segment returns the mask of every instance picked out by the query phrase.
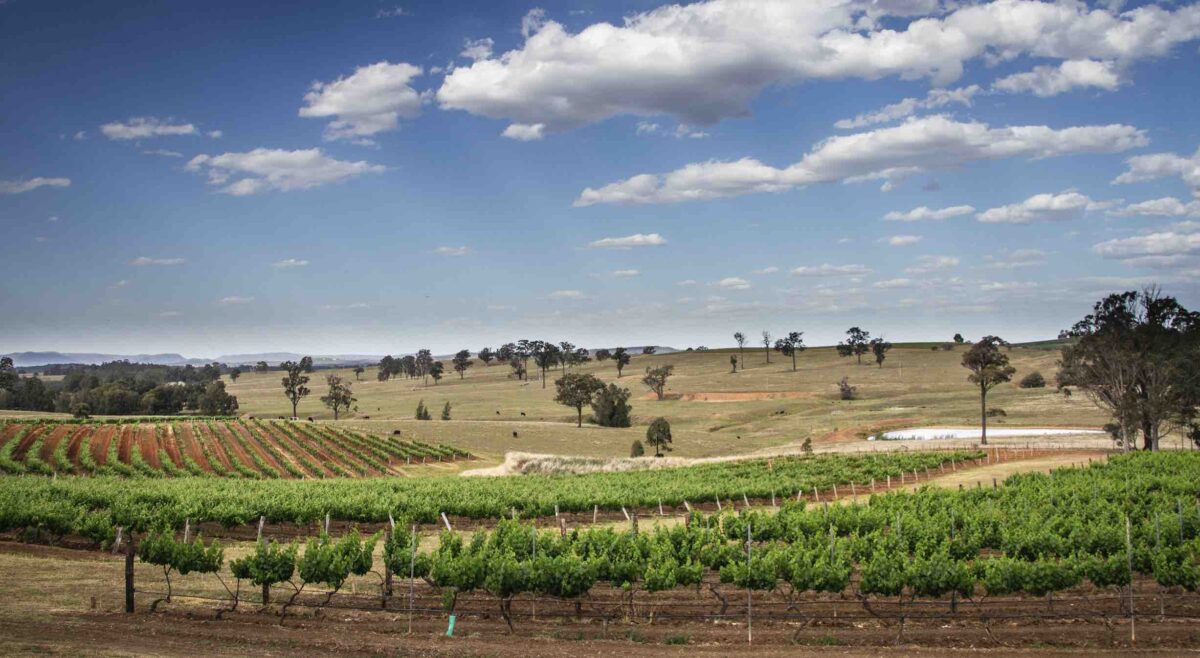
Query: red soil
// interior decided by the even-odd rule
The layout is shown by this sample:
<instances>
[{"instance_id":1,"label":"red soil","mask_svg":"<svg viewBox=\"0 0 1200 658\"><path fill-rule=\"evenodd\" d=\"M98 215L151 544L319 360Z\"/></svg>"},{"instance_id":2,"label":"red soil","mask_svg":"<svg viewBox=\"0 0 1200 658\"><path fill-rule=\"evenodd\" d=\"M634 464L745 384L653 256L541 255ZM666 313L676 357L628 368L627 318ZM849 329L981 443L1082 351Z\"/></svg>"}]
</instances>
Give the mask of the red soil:
<instances>
[{"instance_id":1,"label":"red soil","mask_svg":"<svg viewBox=\"0 0 1200 658\"><path fill-rule=\"evenodd\" d=\"M45 426L39 425L31 430L17 445L13 453L13 459L17 461L23 461L27 452L30 447L45 430Z\"/></svg>"},{"instance_id":2,"label":"red soil","mask_svg":"<svg viewBox=\"0 0 1200 658\"><path fill-rule=\"evenodd\" d=\"M105 425L97 428L96 432L92 436L90 442L90 446L93 458L97 465L107 465L109 445L116 431L115 426Z\"/></svg>"},{"instance_id":3,"label":"red soil","mask_svg":"<svg viewBox=\"0 0 1200 658\"><path fill-rule=\"evenodd\" d=\"M120 462L127 464L132 464L131 451L134 440L134 426L130 425L122 425L120 429L118 449L118 458Z\"/></svg>"},{"instance_id":4,"label":"red soil","mask_svg":"<svg viewBox=\"0 0 1200 658\"><path fill-rule=\"evenodd\" d=\"M323 441L313 439L302 433L297 428L296 433L299 441L301 441L307 451L316 457L317 462L323 465L333 463L335 463L342 467L348 472L357 472L357 470L349 467L347 464L347 460L342 452L336 450L336 447Z\"/></svg>"},{"instance_id":5,"label":"red soil","mask_svg":"<svg viewBox=\"0 0 1200 658\"><path fill-rule=\"evenodd\" d=\"M52 457L60 441L67 437L71 433L72 427L68 425L58 425L49 433L43 441L39 453L39 457L46 463L51 464Z\"/></svg>"},{"instance_id":6,"label":"red soil","mask_svg":"<svg viewBox=\"0 0 1200 658\"><path fill-rule=\"evenodd\" d=\"M158 443L155 425L139 425L136 437L138 445L140 449L143 460L153 468L157 470L162 470L162 465L158 455Z\"/></svg>"},{"instance_id":7,"label":"red soil","mask_svg":"<svg viewBox=\"0 0 1200 658\"><path fill-rule=\"evenodd\" d=\"M315 452L307 449L298 442L294 441L281 431L269 424L265 424L259 428L262 433L277 446L281 449L282 453L296 456L298 462L300 456L307 458L310 462L322 469L320 473L313 473L307 468L300 464L303 470L316 477L330 476L334 473L325 466L326 459Z\"/></svg>"},{"instance_id":8,"label":"red soil","mask_svg":"<svg viewBox=\"0 0 1200 658\"><path fill-rule=\"evenodd\" d=\"M230 458L226 453L223 447L216 437L212 435L207 425L203 424L190 424L189 426L194 433L194 436L197 442L203 442L203 445L207 446L220 464L230 471L234 470Z\"/></svg>"},{"instance_id":9,"label":"red soil","mask_svg":"<svg viewBox=\"0 0 1200 658\"><path fill-rule=\"evenodd\" d=\"M174 465L182 469L184 465L175 434L171 425L166 425L164 429L164 434L162 440L162 444L163 448Z\"/></svg>"},{"instance_id":10,"label":"red soil","mask_svg":"<svg viewBox=\"0 0 1200 658\"><path fill-rule=\"evenodd\" d=\"M261 445L256 437L241 422L235 422L224 425L230 433L241 437L244 441L244 445L247 446L267 464L275 468L282 478L291 478L293 477L289 471L265 449Z\"/></svg>"},{"instance_id":11,"label":"red soil","mask_svg":"<svg viewBox=\"0 0 1200 658\"><path fill-rule=\"evenodd\" d=\"M81 470L80 454L83 441L93 430L93 427L84 425L76 428L70 438L67 450L67 455L77 471Z\"/></svg>"},{"instance_id":12,"label":"red soil","mask_svg":"<svg viewBox=\"0 0 1200 658\"><path fill-rule=\"evenodd\" d=\"M329 451L334 451L341 465L357 473L360 469L365 469L365 475L382 474L382 473L368 464L333 442L329 437L329 430L315 425L311 428L321 439L320 443Z\"/></svg>"},{"instance_id":13,"label":"red soil","mask_svg":"<svg viewBox=\"0 0 1200 658\"><path fill-rule=\"evenodd\" d=\"M237 438L233 434L226 423L215 423L215 432L225 439L233 458L248 468L259 471L253 460Z\"/></svg>"},{"instance_id":14,"label":"red soil","mask_svg":"<svg viewBox=\"0 0 1200 658\"><path fill-rule=\"evenodd\" d=\"M0 446L1 446L17 434L21 430L23 426L19 424L13 423L14 424L9 424L0 429Z\"/></svg>"},{"instance_id":15,"label":"red soil","mask_svg":"<svg viewBox=\"0 0 1200 658\"><path fill-rule=\"evenodd\" d=\"M191 424L182 424L180 427L180 432L176 435L176 439L183 447L184 452L198 465L205 471L210 473L214 470L205 456L202 448Z\"/></svg>"}]
</instances>

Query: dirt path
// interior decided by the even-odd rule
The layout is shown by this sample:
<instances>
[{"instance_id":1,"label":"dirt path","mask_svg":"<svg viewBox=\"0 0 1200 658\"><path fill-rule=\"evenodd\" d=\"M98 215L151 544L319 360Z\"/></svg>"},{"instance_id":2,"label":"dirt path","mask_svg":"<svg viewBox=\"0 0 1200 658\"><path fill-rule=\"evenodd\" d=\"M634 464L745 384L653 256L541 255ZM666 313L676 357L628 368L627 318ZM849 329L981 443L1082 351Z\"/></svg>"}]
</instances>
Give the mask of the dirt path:
<instances>
[{"instance_id":1,"label":"dirt path","mask_svg":"<svg viewBox=\"0 0 1200 658\"><path fill-rule=\"evenodd\" d=\"M40 459L53 467L53 455L60 441L69 435L73 426L65 425L58 425L46 436L41 445L39 452Z\"/></svg>"},{"instance_id":2,"label":"dirt path","mask_svg":"<svg viewBox=\"0 0 1200 658\"><path fill-rule=\"evenodd\" d=\"M132 452L135 436L135 430L133 425L122 425L120 428L118 450L118 457L119 461L125 464L132 464Z\"/></svg>"},{"instance_id":3,"label":"dirt path","mask_svg":"<svg viewBox=\"0 0 1200 658\"><path fill-rule=\"evenodd\" d=\"M168 457L175 466L181 469L185 468L179 447L177 438L173 428L170 424L165 424L162 440L162 446Z\"/></svg>"},{"instance_id":4,"label":"dirt path","mask_svg":"<svg viewBox=\"0 0 1200 658\"><path fill-rule=\"evenodd\" d=\"M156 425L139 425L135 435L135 448L139 450L143 461L156 470L162 470L162 465L159 458L157 430Z\"/></svg>"},{"instance_id":5,"label":"dirt path","mask_svg":"<svg viewBox=\"0 0 1200 658\"><path fill-rule=\"evenodd\" d=\"M290 479L294 477L291 473L280 464L240 422L225 424L230 439L244 449L248 449L252 451L265 463L275 469L281 478Z\"/></svg>"},{"instance_id":6,"label":"dirt path","mask_svg":"<svg viewBox=\"0 0 1200 658\"><path fill-rule=\"evenodd\" d=\"M89 447L92 452L92 456L96 464L102 466L107 464L110 443L116 430L116 426L104 425L97 428L95 433L91 437L89 441Z\"/></svg>"},{"instance_id":7,"label":"dirt path","mask_svg":"<svg viewBox=\"0 0 1200 658\"><path fill-rule=\"evenodd\" d=\"M189 426L197 443L203 442L203 446L207 447L208 449L221 465L228 471L235 471L232 465L231 457L225 451L220 441L212 434L207 425L192 423Z\"/></svg>"},{"instance_id":8,"label":"dirt path","mask_svg":"<svg viewBox=\"0 0 1200 658\"><path fill-rule=\"evenodd\" d=\"M205 471L211 473L215 471L203 451L193 427L190 423L180 424L180 432L177 436L177 440L182 442L183 449L190 458Z\"/></svg>"},{"instance_id":9,"label":"dirt path","mask_svg":"<svg viewBox=\"0 0 1200 658\"><path fill-rule=\"evenodd\" d=\"M265 423L261 425L253 426L265 440L271 441L279 448L282 453L292 456L300 468L310 476L320 478L330 476L334 473L324 465L321 459L317 457L298 442L293 440L279 429ZM300 463L301 456L320 470L316 472Z\"/></svg>"},{"instance_id":10,"label":"dirt path","mask_svg":"<svg viewBox=\"0 0 1200 658\"><path fill-rule=\"evenodd\" d=\"M35 427L22 438L20 442L16 445L12 455L14 460L19 461L23 461L28 450L39 438L45 431L45 426L40 425Z\"/></svg>"},{"instance_id":11,"label":"dirt path","mask_svg":"<svg viewBox=\"0 0 1200 658\"><path fill-rule=\"evenodd\" d=\"M85 440L94 430L93 426L83 425L76 428L70 439L67 450L67 456L73 465L76 472L83 472L81 464L80 455L85 445Z\"/></svg>"}]
</instances>

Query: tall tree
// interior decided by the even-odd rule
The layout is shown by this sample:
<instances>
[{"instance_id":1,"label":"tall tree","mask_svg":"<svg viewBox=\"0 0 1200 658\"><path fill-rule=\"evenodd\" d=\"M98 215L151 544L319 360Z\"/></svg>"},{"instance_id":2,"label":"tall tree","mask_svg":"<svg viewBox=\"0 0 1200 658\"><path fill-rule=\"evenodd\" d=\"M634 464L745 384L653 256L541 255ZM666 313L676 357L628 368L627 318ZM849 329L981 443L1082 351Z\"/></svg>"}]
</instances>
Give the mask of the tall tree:
<instances>
[{"instance_id":1,"label":"tall tree","mask_svg":"<svg viewBox=\"0 0 1200 658\"><path fill-rule=\"evenodd\" d=\"M559 350L558 346L548 341L536 340L529 343L530 352L535 364L539 369L541 373L542 387L546 388L546 371L558 363L558 358Z\"/></svg>"},{"instance_id":2,"label":"tall tree","mask_svg":"<svg viewBox=\"0 0 1200 658\"><path fill-rule=\"evenodd\" d=\"M460 374L460 379L464 379L465 371L472 366L472 362L471 355L469 350L464 349L457 352L452 360L453 369Z\"/></svg>"},{"instance_id":3,"label":"tall tree","mask_svg":"<svg viewBox=\"0 0 1200 658\"><path fill-rule=\"evenodd\" d=\"M305 375L303 361L299 363L288 361L279 365L286 374L282 379L282 385L286 396L292 404L292 418L298 417L297 409L299 401L311 392L306 385L309 381L309 377Z\"/></svg>"},{"instance_id":4,"label":"tall tree","mask_svg":"<svg viewBox=\"0 0 1200 658\"><path fill-rule=\"evenodd\" d=\"M618 378L622 377L624 367L629 364L631 360L631 356L624 347L619 347L614 350L611 356L617 366L618 374Z\"/></svg>"},{"instance_id":5,"label":"tall tree","mask_svg":"<svg viewBox=\"0 0 1200 658\"><path fill-rule=\"evenodd\" d=\"M593 398L597 392L604 388L604 384L592 374L569 373L555 381L556 391L555 401L566 406L575 408L577 412L577 427L582 427L582 408L592 403Z\"/></svg>"},{"instance_id":6,"label":"tall tree","mask_svg":"<svg viewBox=\"0 0 1200 658\"><path fill-rule=\"evenodd\" d=\"M870 334L857 327L851 327L846 333L847 339L837 345L837 350L839 355L844 357L853 356L857 358L858 365L861 365L861 357L870 350L869 344L870 340Z\"/></svg>"},{"instance_id":7,"label":"tall tree","mask_svg":"<svg viewBox=\"0 0 1200 658\"><path fill-rule=\"evenodd\" d=\"M353 371L356 381L361 381L361 375L365 372L365 368L361 365L356 365Z\"/></svg>"},{"instance_id":8,"label":"tall tree","mask_svg":"<svg viewBox=\"0 0 1200 658\"><path fill-rule=\"evenodd\" d=\"M305 356L301 358L299 363L305 373L313 373L314 367L313 360L311 356Z\"/></svg>"},{"instance_id":9,"label":"tall tree","mask_svg":"<svg viewBox=\"0 0 1200 658\"><path fill-rule=\"evenodd\" d=\"M595 358L598 362L602 362L607 360L611 358L611 353L609 349L601 348L603 349L598 349L595 353Z\"/></svg>"},{"instance_id":10,"label":"tall tree","mask_svg":"<svg viewBox=\"0 0 1200 658\"><path fill-rule=\"evenodd\" d=\"M434 362L431 350L427 349L419 349L414 360L417 375L423 378L423 384L427 386L428 378L432 373L431 372Z\"/></svg>"},{"instance_id":11,"label":"tall tree","mask_svg":"<svg viewBox=\"0 0 1200 658\"><path fill-rule=\"evenodd\" d=\"M778 339L775 343L775 349L785 356L791 357L794 372L797 368L796 359L798 353L806 349L802 339L803 332L789 332L785 337Z\"/></svg>"},{"instance_id":12,"label":"tall tree","mask_svg":"<svg viewBox=\"0 0 1200 658\"><path fill-rule=\"evenodd\" d=\"M953 342L957 344L961 344L965 342L965 340L961 333L955 333L953 337Z\"/></svg>"},{"instance_id":13,"label":"tall tree","mask_svg":"<svg viewBox=\"0 0 1200 658\"><path fill-rule=\"evenodd\" d=\"M673 374L673 365L664 365L657 367L647 367L645 376L643 377L642 382L655 393L659 401L663 400L665 396L665 390L668 379Z\"/></svg>"},{"instance_id":14,"label":"tall tree","mask_svg":"<svg viewBox=\"0 0 1200 658\"><path fill-rule=\"evenodd\" d=\"M445 371L445 364L441 361L434 361L429 367L427 375L434 379L435 385L436 386L442 377Z\"/></svg>"},{"instance_id":15,"label":"tall tree","mask_svg":"<svg viewBox=\"0 0 1200 658\"><path fill-rule=\"evenodd\" d=\"M762 343L764 347L764 352L767 364L770 363L771 335L766 329L762 333Z\"/></svg>"},{"instance_id":16,"label":"tall tree","mask_svg":"<svg viewBox=\"0 0 1200 658\"><path fill-rule=\"evenodd\" d=\"M656 353L656 346L645 346L642 350L642 355L652 355Z\"/></svg>"},{"instance_id":17,"label":"tall tree","mask_svg":"<svg viewBox=\"0 0 1200 658\"><path fill-rule=\"evenodd\" d=\"M736 373L737 371L738 359L738 355L731 354L730 357L731 369L731 373Z\"/></svg>"},{"instance_id":18,"label":"tall tree","mask_svg":"<svg viewBox=\"0 0 1200 658\"><path fill-rule=\"evenodd\" d=\"M1060 336L1073 341L1062 349L1061 368L1057 376L1059 387L1075 386L1085 391L1095 403L1110 412L1124 448L1132 448L1140 431L1144 450L1157 450L1161 436L1186 424L1193 424L1200 401L1200 381L1194 365L1200 357L1200 314L1186 310L1175 298L1163 295L1154 287L1138 292L1133 291L1110 295L1094 305L1093 312Z\"/></svg>"},{"instance_id":19,"label":"tall tree","mask_svg":"<svg viewBox=\"0 0 1200 658\"><path fill-rule=\"evenodd\" d=\"M738 345L739 355L743 369L745 368L744 355L744 346L747 340L746 336L741 332L734 332L733 336Z\"/></svg>"},{"instance_id":20,"label":"tall tree","mask_svg":"<svg viewBox=\"0 0 1200 658\"><path fill-rule=\"evenodd\" d=\"M1010 381L1016 369L1009 364L1009 357L999 349L1005 342L996 336L986 336L977 341L963 356L961 365L971 371L968 380L979 387L981 406L981 445L987 445L987 417L986 396L990 389L1002 383Z\"/></svg>"},{"instance_id":21,"label":"tall tree","mask_svg":"<svg viewBox=\"0 0 1200 658\"><path fill-rule=\"evenodd\" d=\"M598 425L605 427L631 427L631 406L627 403L631 392L627 389L610 383L595 393L592 402L593 414Z\"/></svg>"},{"instance_id":22,"label":"tall tree","mask_svg":"<svg viewBox=\"0 0 1200 658\"><path fill-rule=\"evenodd\" d=\"M672 436L670 424L665 418L659 417L654 420L647 429L646 439L646 443L655 448L655 457L662 457L662 451L671 451Z\"/></svg>"},{"instance_id":23,"label":"tall tree","mask_svg":"<svg viewBox=\"0 0 1200 658\"><path fill-rule=\"evenodd\" d=\"M236 397L227 393L224 382L218 380L209 383L205 388L203 393L199 398L197 407L202 415L219 416L228 416L236 414L238 407L238 401Z\"/></svg>"},{"instance_id":24,"label":"tall tree","mask_svg":"<svg viewBox=\"0 0 1200 658\"><path fill-rule=\"evenodd\" d=\"M240 368L235 367L230 370L229 374L231 382L236 383L237 379L241 376L242 372Z\"/></svg>"},{"instance_id":25,"label":"tall tree","mask_svg":"<svg viewBox=\"0 0 1200 658\"><path fill-rule=\"evenodd\" d=\"M515 343L510 342L501 345L495 353L497 361L503 363L508 363L514 358L516 347Z\"/></svg>"},{"instance_id":26,"label":"tall tree","mask_svg":"<svg viewBox=\"0 0 1200 658\"><path fill-rule=\"evenodd\" d=\"M516 344L516 349L513 356L521 360L523 367L523 372L525 372L527 378L528 368L528 363L533 353L535 341L527 339L519 339Z\"/></svg>"},{"instance_id":27,"label":"tall tree","mask_svg":"<svg viewBox=\"0 0 1200 658\"><path fill-rule=\"evenodd\" d=\"M378 366L379 372L379 381L386 381L399 371L397 360L390 355L385 355L380 361Z\"/></svg>"},{"instance_id":28,"label":"tall tree","mask_svg":"<svg viewBox=\"0 0 1200 658\"><path fill-rule=\"evenodd\" d=\"M270 368L269 364L265 361L258 361L255 366L254 371L260 373L264 373L268 372Z\"/></svg>"},{"instance_id":29,"label":"tall tree","mask_svg":"<svg viewBox=\"0 0 1200 658\"><path fill-rule=\"evenodd\" d=\"M325 377L328 388L327 395L321 397L321 402L333 411L335 422L339 417L340 411L344 409L348 410L357 399L353 397L351 384L340 376L335 374L330 374Z\"/></svg>"},{"instance_id":30,"label":"tall tree","mask_svg":"<svg viewBox=\"0 0 1200 658\"><path fill-rule=\"evenodd\" d=\"M484 363L485 367L490 366L490 363L496 358L496 354L488 347L484 347L479 350L477 354L480 361Z\"/></svg>"},{"instance_id":31,"label":"tall tree","mask_svg":"<svg viewBox=\"0 0 1200 658\"><path fill-rule=\"evenodd\" d=\"M887 341L881 336L871 340L869 344L870 349L879 368L881 368L887 353L893 347L891 343Z\"/></svg>"},{"instance_id":32,"label":"tall tree","mask_svg":"<svg viewBox=\"0 0 1200 658\"><path fill-rule=\"evenodd\" d=\"M16 390L20 377L14 366L13 358L6 356L0 358L0 390L12 392Z\"/></svg>"},{"instance_id":33,"label":"tall tree","mask_svg":"<svg viewBox=\"0 0 1200 658\"><path fill-rule=\"evenodd\" d=\"M559 351L556 355L561 370L565 371L566 367L571 364L576 348L573 343L567 341L563 341L558 344Z\"/></svg>"}]
</instances>

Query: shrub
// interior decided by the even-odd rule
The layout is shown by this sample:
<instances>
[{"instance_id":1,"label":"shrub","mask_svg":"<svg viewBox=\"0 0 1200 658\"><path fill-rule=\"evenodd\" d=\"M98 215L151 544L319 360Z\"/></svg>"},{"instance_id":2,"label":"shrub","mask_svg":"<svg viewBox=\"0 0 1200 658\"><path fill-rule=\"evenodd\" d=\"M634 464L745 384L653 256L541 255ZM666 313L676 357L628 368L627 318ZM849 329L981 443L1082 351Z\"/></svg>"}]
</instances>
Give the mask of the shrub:
<instances>
[{"instance_id":1,"label":"shrub","mask_svg":"<svg viewBox=\"0 0 1200 658\"><path fill-rule=\"evenodd\" d=\"M441 413L441 420L446 421L451 420L451 404L447 401L445 404Z\"/></svg>"},{"instance_id":2,"label":"shrub","mask_svg":"<svg viewBox=\"0 0 1200 658\"><path fill-rule=\"evenodd\" d=\"M840 400L854 400L856 395L857 388L849 384L848 377L843 377L841 381L838 383L840 394Z\"/></svg>"},{"instance_id":3,"label":"shrub","mask_svg":"<svg viewBox=\"0 0 1200 658\"><path fill-rule=\"evenodd\" d=\"M635 440L632 444L630 452L630 457L633 458L640 457L644 456L645 452L642 442L639 440Z\"/></svg>"},{"instance_id":4,"label":"shrub","mask_svg":"<svg viewBox=\"0 0 1200 658\"><path fill-rule=\"evenodd\" d=\"M1007 415L1006 411L1001 408L993 407L988 409L986 413L987 417L1006 417Z\"/></svg>"},{"instance_id":5,"label":"shrub","mask_svg":"<svg viewBox=\"0 0 1200 658\"><path fill-rule=\"evenodd\" d=\"M1019 387L1027 389L1032 388L1044 388L1046 385L1046 380L1040 372L1035 371L1022 378L1019 383Z\"/></svg>"}]
</instances>

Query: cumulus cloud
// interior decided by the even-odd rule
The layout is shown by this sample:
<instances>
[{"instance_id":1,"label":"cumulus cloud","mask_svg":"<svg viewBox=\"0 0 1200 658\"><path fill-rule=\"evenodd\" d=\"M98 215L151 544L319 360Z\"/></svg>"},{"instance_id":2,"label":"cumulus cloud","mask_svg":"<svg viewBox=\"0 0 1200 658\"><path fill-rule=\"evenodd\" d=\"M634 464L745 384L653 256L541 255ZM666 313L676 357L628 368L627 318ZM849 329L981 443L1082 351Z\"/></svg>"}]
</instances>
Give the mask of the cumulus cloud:
<instances>
[{"instance_id":1,"label":"cumulus cloud","mask_svg":"<svg viewBox=\"0 0 1200 658\"><path fill-rule=\"evenodd\" d=\"M314 82L304 98L306 105L299 110L299 116L309 118L336 118L325 127L324 136L325 140L368 140L370 136L397 129L400 118L409 119L419 116L422 103L421 94L410 86L412 79L422 74L422 68L410 64L381 62L357 68L351 75L342 77L332 82Z\"/></svg>"},{"instance_id":2,"label":"cumulus cloud","mask_svg":"<svg viewBox=\"0 0 1200 658\"><path fill-rule=\"evenodd\" d=\"M659 234L655 233L647 234L638 233L632 235L621 237L613 237L596 240L588 244L588 248L601 248L626 249L638 247L657 246L667 245L667 241Z\"/></svg>"},{"instance_id":3,"label":"cumulus cloud","mask_svg":"<svg viewBox=\"0 0 1200 658\"><path fill-rule=\"evenodd\" d=\"M198 155L186 164L186 170L206 173L209 184L221 186L219 192L236 196L244 196L269 191L288 191L301 190L344 181L369 173L385 172L385 167L364 161L351 162L333 159L319 149L289 150L259 148L248 152L229 152L219 155Z\"/></svg>"},{"instance_id":4,"label":"cumulus cloud","mask_svg":"<svg viewBox=\"0 0 1200 658\"><path fill-rule=\"evenodd\" d=\"M1106 258L1122 260L1133 265L1173 264L1180 257L1200 254L1200 233L1183 230L1169 230L1131 237L1110 240L1093 245L1093 251ZM1176 227L1184 230L1188 227Z\"/></svg>"},{"instance_id":5,"label":"cumulus cloud","mask_svg":"<svg viewBox=\"0 0 1200 658\"><path fill-rule=\"evenodd\" d=\"M797 163L780 169L751 158L694 163L664 175L642 174L595 189L587 187L574 202L576 206L610 203L642 204L705 200L754 193L777 192L817 183L883 180L889 185L923 171L963 166L972 162L1010 158L1036 159L1083 153L1116 153L1145 145L1148 141L1143 131L1128 125L1081 126L1058 129L1035 125L994 128L979 122L961 123L941 115L912 119L897 126L830 138L816 145Z\"/></svg>"},{"instance_id":6,"label":"cumulus cloud","mask_svg":"<svg viewBox=\"0 0 1200 658\"><path fill-rule=\"evenodd\" d=\"M879 239L890 246L908 246L913 245L919 242L923 239L922 236L912 235L895 235Z\"/></svg>"},{"instance_id":7,"label":"cumulus cloud","mask_svg":"<svg viewBox=\"0 0 1200 658\"><path fill-rule=\"evenodd\" d=\"M129 261L128 265L139 266L171 266L184 264L186 259L177 257L165 258L153 258L144 256L140 256Z\"/></svg>"},{"instance_id":8,"label":"cumulus cloud","mask_svg":"<svg viewBox=\"0 0 1200 658\"><path fill-rule=\"evenodd\" d=\"M113 122L105 124L100 127L101 133L112 140L129 140L146 139L167 136L175 136L194 135L198 133L197 127L190 123L174 123L169 120L164 120L153 117L134 117L125 122Z\"/></svg>"},{"instance_id":9,"label":"cumulus cloud","mask_svg":"<svg viewBox=\"0 0 1200 658\"><path fill-rule=\"evenodd\" d=\"M471 253L471 249L467 246L440 246L433 250L435 254L444 256L457 257L465 256Z\"/></svg>"},{"instance_id":10,"label":"cumulus cloud","mask_svg":"<svg viewBox=\"0 0 1200 658\"><path fill-rule=\"evenodd\" d=\"M273 263L273 267L280 269L288 269L308 266L309 261L301 259L290 258L282 260Z\"/></svg>"},{"instance_id":11,"label":"cumulus cloud","mask_svg":"<svg viewBox=\"0 0 1200 658\"><path fill-rule=\"evenodd\" d=\"M872 271L863 265L855 264L841 265L823 264L815 266L803 266L795 268L790 273L795 276L814 277L857 276L864 276Z\"/></svg>"},{"instance_id":12,"label":"cumulus cloud","mask_svg":"<svg viewBox=\"0 0 1200 658\"><path fill-rule=\"evenodd\" d=\"M1110 214L1122 216L1182 217L1200 217L1200 200L1196 200L1186 203L1174 197L1165 197L1131 204L1118 209L1112 210Z\"/></svg>"},{"instance_id":13,"label":"cumulus cloud","mask_svg":"<svg viewBox=\"0 0 1200 658\"><path fill-rule=\"evenodd\" d=\"M1112 92L1120 85L1121 79L1113 63L1089 60L1068 60L1057 66L1038 66L1028 72L1014 74L998 80L993 85L994 90L1011 93L1031 93L1040 97L1049 97L1072 91L1079 88L1097 88Z\"/></svg>"},{"instance_id":14,"label":"cumulus cloud","mask_svg":"<svg viewBox=\"0 0 1200 658\"><path fill-rule=\"evenodd\" d=\"M56 178L40 177L30 179L0 180L0 194L11 195L19 194L35 190L42 187L67 187L71 185L71 180L68 178L54 177Z\"/></svg>"},{"instance_id":15,"label":"cumulus cloud","mask_svg":"<svg viewBox=\"0 0 1200 658\"><path fill-rule=\"evenodd\" d=\"M912 274L921 274L934 272L943 270L958 266L960 262L960 258L949 256L922 255L916 259L916 264L906 269L905 272Z\"/></svg>"},{"instance_id":16,"label":"cumulus cloud","mask_svg":"<svg viewBox=\"0 0 1200 658\"><path fill-rule=\"evenodd\" d=\"M149 150L143 150L141 154L154 155L165 157L178 158L183 158L183 153L165 149L153 149Z\"/></svg>"},{"instance_id":17,"label":"cumulus cloud","mask_svg":"<svg viewBox=\"0 0 1200 658\"><path fill-rule=\"evenodd\" d=\"M758 275L765 275L777 273L780 271L780 268L773 266L769 266L767 267L754 270L753 274Z\"/></svg>"},{"instance_id":18,"label":"cumulus cloud","mask_svg":"<svg viewBox=\"0 0 1200 658\"><path fill-rule=\"evenodd\" d=\"M552 299L586 299L585 295L580 290L567 289L562 290L558 290L551 292L548 296Z\"/></svg>"},{"instance_id":19,"label":"cumulus cloud","mask_svg":"<svg viewBox=\"0 0 1200 658\"><path fill-rule=\"evenodd\" d=\"M543 138L546 127L544 123L528 124L513 123L506 127L501 134L503 137L520 141L535 141Z\"/></svg>"},{"instance_id":20,"label":"cumulus cloud","mask_svg":"<svg viewBox=\"0 0 1200 658\"><path fill-rule=\"evenodd\" d=\"M249 304L254 301L255 297L233 295L224 297L218 300L217 303L224 306Z\"/></svg>"},{"instance_id":21,"label":"cumulus cloud","mask_svg":"<svg viewBox=\"0 0 1200 658\"><path fill-rule=\"evenodd\" d=\"M1172 9L1152 4L1121 13L1080 2L1041 2L1034 0L1001 0L942 8L938 2L798 2L794 0L711 0L686 4L670 4L627 17L619 24L595 22L575 34L537 9L522 21L523 44L511 51L474 61L447 74L436 95L442 107L526 125L544 124L549 132L563 130L625 114L641 116L668 114L687 124L703 125L748 114L750 102L769 86L816 79L877 78L928 79L942 87L961 77L968 62L984 58L989 64L1025 56L1055 60L1099 60L1123 66L1138 59L1166 55L1177 45L1195 40L1200 33L1200 6L1190 5ZM883 21L889 17L916 17L908 21Z\"/></svg>"},{"instance_id":22,"label":"cumulus cloud","mask_svg":"<svg viewBox=\"0 0 1200 658\"><path fill-rule=\"evenodd\" d=\"M474 61L487 59L491 57L493 52L494 42L491 38L486 37L475 40L465 39L463 50L460 52L460 56Z\"/></svg>"},{"instance_id":23,"label":"cumulus cloud","mask_svg":"<svg viewBox=\"0 0 1200 658\"><path fill-rule=\"evenodd\" d=\"M616 270L611 273L611 276L618 278L626 278L635 277L640 275L640 271L636 269L623 269L619 270Z\"/></svg>"},{"instance_id":24,"label":"cumulus cloud","mask_svg":"<svg viewBox=\"0 0 1200 658\"><path fill-rule=\"evenodd\" d=\"M1171 153L1159 153L1135 156L1126 160L1127 170L1112 182L1122 184L1142 182L1167 177L1180 177L1191 189L1194 195L1200 196L1200 148L1190 158Z\"/></svg>"},{"instance_id":25,"label":"cumulus cloud","mask_svg":"<svg viewBox=\"0 0 1200 658\"><path fill-rule=\"evenodd\" d=\"M1078 192L1069 191L1058 194L1045 193L1032 196L1021 202L989 209L977 215L978 221L988 223L1030 224L1036 222L1068 220L1079 216L1087 211L1104 209L1112 206L1114 202L1097 202Z\"/></svg>"},{"instance_id":26,"label":"cumulus cloud","mask_svg":"<svg viewBox=\"0 0 1200 658\"><path fill-rule=\"evenodd\" d=\"M912 280L907 278L895 278L891 279L878 281L872 284L873 287L879 289L894 289L911 287L913 284Z\"/></svg>"},{"instance_id":27,"label":"cumulus cloud","mask_svg":"<svg viewBox=\"0 0 1200 658\"><path fill-rule=\"evenodd\" d=\"M921 206L905 212L893 211L886 214L883 220L908 222L928 220L941 220L970 214L975 212L975 207L968 205L959 205L940 209L933 209L925 206Z\"/></svg>"},{"instance_id":28,"label":"cumulus cloud","mask_svg":"<svg viewBox=\"0 0 1200 658\"><path fill-rule=\"evenodd\" d=\"M876 111L860 114L851 119L840 120L835 123L835 127L843 130L854 129L879 124L888 123L914 115L917 111L940 108L952 104L958 104L969 107L972 103L973 97L980 92L980 86L972 85L968 87L953 89L943 89L937 88L930 90L924 98L906 98L896 103L890 104Z\"/></svg>"},{"instance_id":29,"label":"cumulus cloud","mask_svg":"<svg viewBox=\"0 0 1200 658\"><path fill-rule=\"evenodd\" d=\"M697 281L693 279L689 279L685 280L677 281L677 285L682 286L692 286L697 285Z\"/></svg>"},{"instance_id":30,"label":"cumulus cloud","mask_svg":"<svg viewBox=\"0 0 1200 658\"><path fill-rule=\"evenodd\" d=\"M710 284L711 286L731 290L745 290L751 288L751 283L745 279L740 277L726 277Z\"/></svg>"},{"instance_id":31,"label":"cumulus cloud","mask_svg":"<svg viewBox=\"0 0 1200 658\"><path fill-rule=\"evenodd\" d=\"M1008 292L1012 291L1025 290L1038 287L1037 282L1006 281L1008 282L987 282L980 285L980 290L984 292Z\"/></svg>"}]
</instances>

